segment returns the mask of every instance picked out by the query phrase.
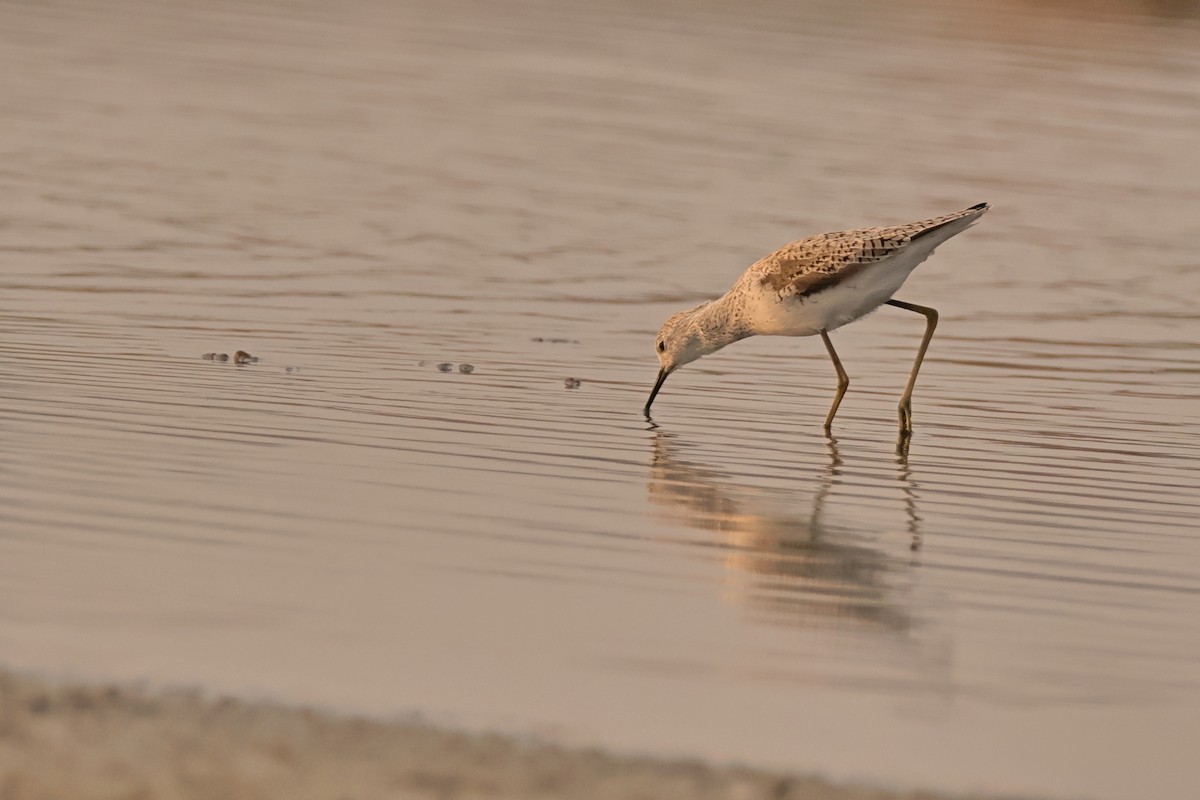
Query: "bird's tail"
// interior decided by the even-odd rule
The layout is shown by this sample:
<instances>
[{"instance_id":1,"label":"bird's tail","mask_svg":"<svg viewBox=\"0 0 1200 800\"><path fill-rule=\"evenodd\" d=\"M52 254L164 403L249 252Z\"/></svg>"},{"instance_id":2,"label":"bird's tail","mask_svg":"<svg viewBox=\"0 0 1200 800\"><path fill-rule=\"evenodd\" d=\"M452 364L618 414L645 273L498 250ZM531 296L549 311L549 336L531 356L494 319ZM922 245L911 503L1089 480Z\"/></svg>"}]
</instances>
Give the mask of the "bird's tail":
<instances>
[{"instance_id":1,"label":"bird's tail","mask_svg":"<svg viewBox=\"0 0 1200 800\"><path fill-rule=\"evenodd\" d=\"M961 232L971 226L985 213L991 208L987 202L977 204L967 209L927 220L914 224L917 230L910 235L910 240L915 242L926 237L935 238L938 242L943 241Z\"/></svg>"}]
</instances>

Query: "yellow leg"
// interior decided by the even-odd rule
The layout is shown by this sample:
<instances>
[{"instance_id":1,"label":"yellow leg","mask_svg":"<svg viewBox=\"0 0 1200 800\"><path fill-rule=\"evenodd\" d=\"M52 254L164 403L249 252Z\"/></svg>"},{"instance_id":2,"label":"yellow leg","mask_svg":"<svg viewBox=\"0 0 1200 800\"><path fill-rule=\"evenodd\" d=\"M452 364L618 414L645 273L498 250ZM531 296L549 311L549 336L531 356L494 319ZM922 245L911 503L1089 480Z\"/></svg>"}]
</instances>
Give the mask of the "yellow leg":
<instances>
[{"instance_id":1,"label":"yellow leg","mask_svg":"<svg viewBox=\"0 0 1200 800\"><path fill-rule=\"evenodd\" d=\"M912 427L911 397L920 367L938 322L938 312L934 309L892 299L887 301L887 304L924 315L926 319L926 330L915 360L908 382L899 402L899 418L900 428L903 434L911 433Z\"/></svg>"},{"instance_id":2,"label":"yellow leg","mask_svg":"<svg viewBox=\"0 0 1200 800\"><path fill-rule=\"evenodd\" d=\"M821 329L820 334L830 356L838 376L838 389L826 418L824 426L826 433L830 433L833 420L849 384L849 379L826 331Z\"/></svg>"}]
</instances>

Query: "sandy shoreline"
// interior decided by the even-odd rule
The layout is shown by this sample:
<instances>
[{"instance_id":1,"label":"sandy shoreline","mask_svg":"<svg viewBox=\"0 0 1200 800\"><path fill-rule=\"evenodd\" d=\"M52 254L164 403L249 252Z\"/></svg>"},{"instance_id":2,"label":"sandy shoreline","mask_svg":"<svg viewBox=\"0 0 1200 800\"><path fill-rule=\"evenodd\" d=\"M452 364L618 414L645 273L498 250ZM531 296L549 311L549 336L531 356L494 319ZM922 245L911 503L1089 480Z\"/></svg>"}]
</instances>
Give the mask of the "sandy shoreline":
<instances>
[{"instance_id":1,"label":"sandy shoreline","mask_svg":"<svg viewBox=\"0 0 1200 800\"><path fill-rule=\"evenodd\" d=\"M211 699L189 691L156 692L120 686L57 684L0 670L0 796L6 800L57 798L285 798L289 800L371 798L811 798L815 800L933 800L941 795L834 786L822 780L691 761L619 756L595 750L568 749L495 734L472 734L443 730L413 722L382 722L228 698Z\"/></svg>"}]
</instances>

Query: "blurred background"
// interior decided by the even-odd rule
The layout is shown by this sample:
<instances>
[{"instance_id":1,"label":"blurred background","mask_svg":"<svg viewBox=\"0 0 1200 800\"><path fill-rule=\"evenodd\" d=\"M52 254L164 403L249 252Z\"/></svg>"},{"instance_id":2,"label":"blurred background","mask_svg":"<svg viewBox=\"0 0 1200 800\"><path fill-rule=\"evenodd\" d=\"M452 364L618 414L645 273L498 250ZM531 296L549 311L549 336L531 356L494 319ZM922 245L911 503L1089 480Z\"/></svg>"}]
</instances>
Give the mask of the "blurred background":
<instances>
[{"instance_id":1,"label":"blurred background","mask_svg":"<svg viewBox=\"0 0 1200 800\"><path fill-rule=\"evenodd\" d=\"M1070 798L1190 797L1200 777L1192 751L1200 732L1200 310L1200 2L1090 2L467 0L3 2L0 16L0 666L51 677L188 686L384 718L415 710L441 725L539 736L627 753L703 757L893 787ZM834 335L852 382L832 441L820 429L836 381L819 340L749 339L687 368L666 385L650 425L639 413L657 370L652 337L667 314L722 293L747 264L788 241L823 231L917 220L988 201L993 211L918 269L898 296L943 314L914 399L916 435L898 446L894 408L924 327L920 317L886 309ZM261 359L244 366L201 358L240 349Z\"/></svg>"}]
</instances>

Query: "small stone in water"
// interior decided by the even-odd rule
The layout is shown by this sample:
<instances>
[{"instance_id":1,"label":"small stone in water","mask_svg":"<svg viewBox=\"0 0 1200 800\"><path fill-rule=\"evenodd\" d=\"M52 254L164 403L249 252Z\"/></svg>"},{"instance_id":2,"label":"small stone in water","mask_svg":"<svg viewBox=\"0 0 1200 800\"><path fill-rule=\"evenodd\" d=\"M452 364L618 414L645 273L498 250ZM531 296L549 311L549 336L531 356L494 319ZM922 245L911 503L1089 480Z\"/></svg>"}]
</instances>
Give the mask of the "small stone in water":
<instances>
[{"instance_id":1,"label":"small stone in water","mask_svg":"<svg viewBox=\"0 0 1200 800\"><path fill-rule=\"evenodd\" d=\"M204 360L223 362L230 360L228 354L222 353L207 353L202 356Z\"/></svg>"},{"instance_id":2,"label":"small stone in water","mask_svg":"<svg viewBox=\"0 0 1200 800\"><path fill-rule=\"evenodd\" d=\"M444 373L448 373L452 371L454 367L453 363L448 362L438 363L437 368L438 370Z\"/></svg>"},{"instance_id":3,"label":"small stone in water","mask_svg":"<svg viewBox=\"0 0 1200 800\"><path fill-rule=\"evenodd\" d=\"M463 374L471 374L474 370L474 366L470 364L465 363L459 365L459 372Z\"/></svg>"},{"instance_id":4,"label":"small stone in water","mask_svg":"<svg viewBox=\"0 0 1200 800\"><path fill-rule=\"evenodd\" d=\"M564 381L565 388L570 389L578 388L582 384L581 380L571 377L567 377Z\"/></svg>"},{"instance_id":5,"label":"small stone in water","mask_svg":"<svg viewBox=\"0 0 1200 800\"><path fill-rule=\"evenodd\" d=\"M245 351L239 350L234 354L234 362L240 365L250 363L255 363L259 361L259 358L252 355Z\"/></svg>"}]
</instances>

